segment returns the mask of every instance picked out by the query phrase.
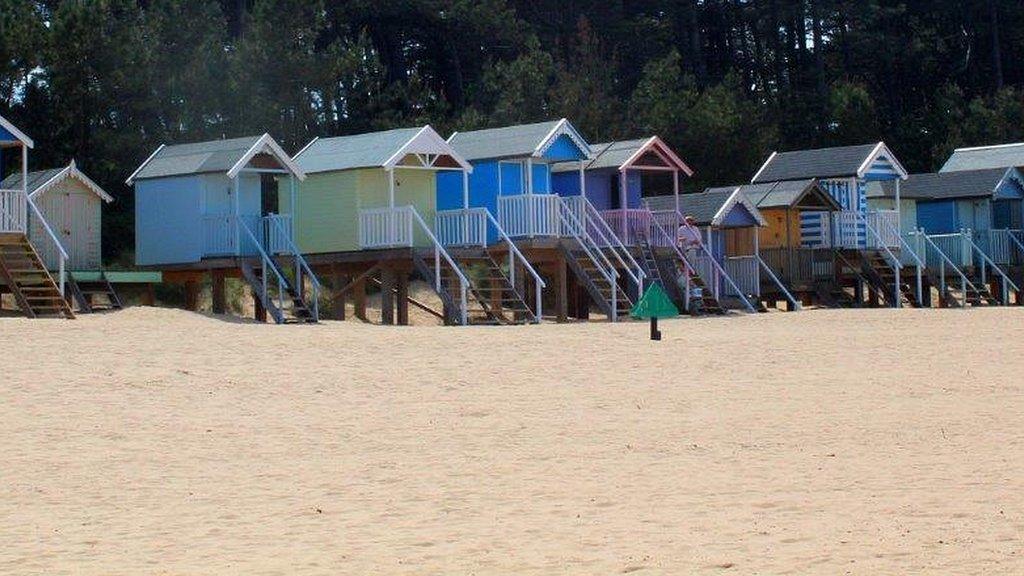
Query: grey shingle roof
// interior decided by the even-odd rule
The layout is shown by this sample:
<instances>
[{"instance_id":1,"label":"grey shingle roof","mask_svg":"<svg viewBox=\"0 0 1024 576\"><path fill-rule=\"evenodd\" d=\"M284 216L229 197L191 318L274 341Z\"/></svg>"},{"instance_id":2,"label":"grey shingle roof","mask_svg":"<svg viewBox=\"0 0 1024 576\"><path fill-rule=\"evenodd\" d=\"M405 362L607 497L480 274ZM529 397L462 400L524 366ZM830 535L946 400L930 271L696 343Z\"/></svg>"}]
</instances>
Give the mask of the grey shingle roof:
<instances>
[{"instance_id":1,"label":"grey shingle roof","mask_svg":"<svg viewBox=\"0 0 1024 576\"><path fill-rule=\"evenodd\" d=\"M423 127L414 127L354 135L317 139L295 156L295 160L305 173L311 173L383 166L400 148L421 131Z\"/></svg>"},{"instance_id":2,"label":"grey shingle roof","mask_svg":"<svg viewBox=\"0 0 1024 576\"><path fill-rule=\"evenodd\" d=\"M27 189L28 193L30 194L67 168L63 167L61 168L48 169L37 171L29 172L26 179L28 184ZM0 183L0 188L7 189L21 189L22 185L21 171L9 176Z\"/></svg>"},{"instance_id":3,"label":"grey shingle roof","mask_svg":"<svg viewBox=\"0 0 1024 576\"><path fill-rule=\"evenodd\" d=\"M974 148L966 148L955 150L939 172L948 172L997 168L1007 168L1011 167L1024 168L1024 143Z\"/></svg>"},{"instance_id":4,"label":"grey shingle roof","mask_svg":"<svg viewBox=\"0 0 1024 576\"><path fill-rule=\"evenodd\" d=\"M561 120L554 120L546 122L464 132L457 132L449 141L453 148L466 160L493 159L523 157L530 156Z\"/></svg>"},{"instance_id":5,"label":"grey shingle roof","mask_svg":"<svg viewBox=\"0 0 1024 576\"><path fill-rule=\"evenodd\" d=\"M808 195L813 195L817 204L839 209L840 205L823 189L815 179L786 181L723 187L710 188L706 191L716 191L735 190L738 186L757 208L761 209L782 208L794 206Z\"/></svg>"},{"instance_id":6,"label":"grey shingle roof","mask_svg":"<svg viewBox=\"0 0 1024 576\"><path fill-rule=\"evenodd\" d=\"M586 163L586 169L618 168L622 165L648 142L651 138L643 138L590 145L594 154L590 161ZM552 171L556 172L573 171L578 170L579 162L564 162L553 165Z\"/></svg>"},{"instance_id":7,"label":"grey shingle roof","mask_svg":"<svg viewBox=\"0 0 1024 576\"><path fill-rule=\"evenodd\" d=\"M261 135L236 138L166 146L161 149L133 176L132 180L136 180L216 172L228 172L259 139Z\"/></svg>"},{"instance_id":8,"label":"grey shingle roof","mask_svg":"<svg viewBox=\"0 0 1024 576\"><path fill-rule=\"evenodd\" d=\"M901 197L931 200L958 198L978 198L992 196L1005 178L1017 176L1014 168L992 168L990 169L909 175L908 179L902 183L900 189ZM868 190L869 197L895 197L895 187L893 182L885 182L878 186L870 186Z\"/></svg>"},{"instance_id":9,"label":"grey shingle roof","mask_svg":"<svg viewBox=\"0 0 1024 576\"><path fill-rule=\"evenodd\" d=\"M716 215L735 192L735 188L731 188L692 194L679 194L679 213L693 218L697 224L703 226L710 225ZM675 210L675 200L673 195L647 197L645 201L650 209L654 211L669 210Z\"/></svg>"},{"instance_id":10,"label":"grey shingle roof","mask_svg":"<svg viewBox=\"0 0 1024 576\"><path fill-rule=\"evenodd\" d=\"M859 169L879 144L874 144L785 152L775 154L755 177L752 183L758 183L815 178L833 178L853 176L857 175Z\"/></svg>"}]
</instances>

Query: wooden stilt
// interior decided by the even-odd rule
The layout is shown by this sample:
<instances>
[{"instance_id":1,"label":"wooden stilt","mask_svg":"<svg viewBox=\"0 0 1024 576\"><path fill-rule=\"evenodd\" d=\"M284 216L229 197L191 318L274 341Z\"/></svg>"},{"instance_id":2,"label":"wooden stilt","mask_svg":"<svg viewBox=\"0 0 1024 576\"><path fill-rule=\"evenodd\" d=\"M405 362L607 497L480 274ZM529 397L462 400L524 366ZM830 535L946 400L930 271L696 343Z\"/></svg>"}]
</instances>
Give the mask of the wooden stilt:
<instances>
[{"instance_id":1,"label":"wooden stilt","mask_svg":"<svg viewBox=\"0 0 1024 576\"><path fill-rule=\"evenodd\" d=\"M140 295L140 300L143 306L155 306L156 299L155 288L155 284L149 283L144 288Z\"/></svg>"},{"instance_id":2,"label":"wooden stilt","mask_svg":"<svg viewBox=\"0 0 1024 576\"><path fill-rule=\"evenodd\" d=\"M381 274L381 316L382 324L387 325L394 325L395 302L394 293L396 281L395 277L395 273L393 269L384 269Z\"/></svg>"},{"instance_id":3,"label":"wooden stilt","mask_svg":"<svg viewBox=\"0 0 1024 576\"><path fill-rule=\"evenodd\" d=\"M254 305L254 317L256 321L263 323L267 322L267 311L263 305L258 295L254 292L252 292L252 296Z\"/></svg>"},{"instance_id":4,"label":"wooden stilt","mask_svg":"<svg viewBox=\"0 0 1024 576\"><path fill-rule=\"evenodd\" d=\"M365 278L359 278L354 284L352 288L355 311L354 312L356 317L364 322L367 320L366 311L366 283Z\"/></svg>"},{"instance_id":5,"label":"wooden stilt","mask_svg":"<svg viewBox=\"0 0 1024 576\"><path fill-rule=\"evenodd\" d=\"M397 323L401 326L409 326L409 276L405 271L398 273L397 280Z\"/></svg>"},{"instance_id":6,"label":"wooden stilt","mask_svg":"<svg viewBox=\"0 0 1024 576\"><path fill-rule=\"evenodd\" d=\"M528 294L527 289L527 273L525 267L521 265L517 260L514 264L515 268L515 287L518 293L522 295ZM517 312L515 315L515 322L521 322L524 320L522 313Z\"/></svg>"},{"instance_id":7,"label":"wooden stilt","mask_svg":"<svg viewBox=\"0 0 1024 576\"><path fill-rule=\"evenodd\" d=\"M346 292L340 290L348 283L348 276L336 271L333 274L332 315L335 320L344 321L346 318Z\"/></svg>"},{"instance_id":8,"label":"wooden stilt","mask_svg":"<svg viewBox=\"0 0 1024 576\"><path fill-rule=\"evenodd\" d=\"M201 286L198 280L187 280L185 283L185 308L190 311L198 311Z\"/></svg>"},{"instance_id":9,"label":"wooden stilt","mask_svg":"<svg viewBox=\"0 0 1024 576\"><path fill-rule=\"evenodd\" d=\"M212 294L212 309L214 314L225 314L227 310L227 306L225 286L225 271L222 269L216 269L211 271Z\"/></svg>"},{"instance_id":10,"label":"wooden stilt","mask_svg":"<svg viewBox=\"0 0 1024 576\"><path fill-rule=\"evenodd\" d=\"M556 266L556 280L557 284L556 299L557 322L563 323L568 321L568 274L567 265L565 261L564 255L560 254Z\"/></svg>"}]
</instances>

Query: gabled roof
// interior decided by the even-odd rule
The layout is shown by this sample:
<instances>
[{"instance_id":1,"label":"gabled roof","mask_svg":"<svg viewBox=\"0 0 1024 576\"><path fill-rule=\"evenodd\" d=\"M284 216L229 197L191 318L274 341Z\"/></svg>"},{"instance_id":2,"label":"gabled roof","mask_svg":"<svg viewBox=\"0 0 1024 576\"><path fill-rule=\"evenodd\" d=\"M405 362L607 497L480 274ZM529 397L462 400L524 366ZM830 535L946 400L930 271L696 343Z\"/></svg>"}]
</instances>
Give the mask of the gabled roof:
<instances>
[{"instance_id":1,"label":"gabled roof","mask_svg":"<svg viewBox=\"0 0 1024 576\"><path fill-rule=\"evenodd\" d=\"M661 169L680 170L688 176L692 176L694 172L674 151L657 136L652 136L647 138L610 142L590 145L594 152L589 161L585 165L585 169L601 169L612 168L621 170L628 168L657 170ZM552 171L561 172L578 170L579 162L563 162L553 165ZM648 153L656 155L665 166L647 166L640 162Z\"/></svg>"},{"instance_id":2,"label":"gabled roof","mask_svg":"<svg viewBox=\"0 0 1024 576\"><path fill-rule=\"evenodd\" d=\"M840 210L841 206L820 184L816 179L807 179L723 187L709 188L706 192L721 192L738 189L747 196L758 209L767 209L797 207L807 199L811 199L816 205L826 209Z\"/></svg>"},{"instance_id":3,"label":"gabled roof","mask_svg":"<svg viewBox=\"0 0 1024 576\"><path fill-rule=\"evenodd\" d=\"M448 156L459 167L472 171L471 165L461 156L429 125L419 127L398 129L355 135L315 139L295 155L295 161L308 173L312 173L365 168L382 168L389 169L399 165L408 154L428 155L435 160L441 156ZM438 169L454 167L437 165Z\"/></svg>"},{"instance_id":4,"label":"gabled roof","mask_svg":"<svg viewBox=\"0 0 1024 576\"><path fill-rule=\"evenodd\" d=\"M963 198L981 198L994 196L1007 179L1014 181L1019 188L1024 186L1024 178L1016 168L993 168L989 169L939 173L913 174L900 187L901 197L928 200L937 200ZM885 182L878 186L868 187L868 197L895 197L895 187L893 182Z\"/></svg>"},{"instance_id":5,"label":"gabled roof","mask_svg":"<svg viewBox=\"0 0 1024 576\"><path fill-rule=\"evenodd\" d=\"M33 197L43 193L68 178L73 178L79 180L91 191L108 203L113 201L113 197L106 192L77 168L76 164L73 159L70 164L62 168L49 169L29 172L26 179L28 195ZM13 189L20 189L22 185L21 173L17 172L0 182L0 188Z\"/></svg>"},{"instance_id":6,"label":"gabled roof","mask_svg":"<svg viewBox=\"0 0 1024 576\"><path fill-rule=\"evenodd\" d=\"M1024 143L1014 143L1008 144L956 149L939 172L948 172L997 168L1007 168L1011 167L1024 168Z\"/></svg>"},{"instance_id":7,"label":"gabled roof","mask_svg":"<svg viewBox=\"0 0 1024 576\"><path fill-rule=\"evenodd\" d=\"M683 216L692 217L698 226L720 226L737 205L743 206L761 226L767 225L764 217L750 199L740 191L739 187L724 189L713 190L692 194L682 194L678 195L679 211ZM676 207L676 200L674 195L666 195L645 198L646 205L653 211L674 211Z\"/></svg>"},{"instance_id":8,"label":"gabled roof","mask_svg":"<svg viewBox=\"0 0 1024 576\"><path fill-rule=\"evenodd\" d=\"M34 142L24 133L2 116L0 116L0 126L20 141L29 148L34 148Z\"/></svg>"},{"instance_id":9,"label":"gabled roof","mask_svg":"<svg viewBox=\"0 0 1024 576\"><path fill-rule=\"evenodd\" d=\"M884 157L888 159L899 176L904 179L907 175L906 171L883 142L873 144L784 152L773 152L751 181L757 183L791 180L855 177L864 178L877 158Z\"/></svg>"},{"instance_id":10,"label":"gabled roof","mask_svg":"<svg viewBox=\"0 0 1024 576\"><path fill-rule=\"evenodd\" d=\"M566 118L558 120L538 123L454 133L449 137L448 141L456 151L468 160L542 157L549 147L561 136L567 136L581 151L587 158L592 155L591 147Z\"/></svg>"},{"instance_id":11,"label":"gabled roof","mask_svg":"<svg viewBox=\"0 0 1024 576\"><path fill-rule=\"evenodd\" d=\"M136 180L209 173L225 173L231 178L235 178L242 169L258 154L263 153L273 157L290 172L301 179L305 177L304 172L298 167L269 134L262 135L175 145L161 145L125 182L130 185Z\"/></svg>"}]
</instances>

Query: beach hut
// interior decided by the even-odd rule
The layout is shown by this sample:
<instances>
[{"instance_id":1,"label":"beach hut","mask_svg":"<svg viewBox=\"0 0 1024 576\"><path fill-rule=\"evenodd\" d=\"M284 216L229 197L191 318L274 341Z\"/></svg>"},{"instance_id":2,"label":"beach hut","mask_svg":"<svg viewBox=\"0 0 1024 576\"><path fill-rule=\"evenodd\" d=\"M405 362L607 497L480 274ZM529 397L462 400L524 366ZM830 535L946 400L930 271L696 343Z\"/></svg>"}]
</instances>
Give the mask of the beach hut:
<instances>
[{"instance_id":1,"label":"beach hut","mask_svg":"<svg viewBox=\"0 0 1024 576\"><path fill-rule=\"evenodd\" d=\"M834 275L834 265L831 248L805 246L802 234L801 215L805 213L833 213L841 209L837 201L814 179L760 183L712 188L708 191L724 193L737 190L749 199L761 215L764 224L756 228L754 253L760 266L760 300L773 307L780 301L785 301L788 310L797 310L805 303L813 303L823 289L827 289Z\"/></svg>"},{"instance_id":2,"label":"beach hut","mask_svg":"<svg viewBox=\"0 0 1024 576\"><path fill-rule=\"evenodd\" d=\"M930 269L935 270L939 257L967 273L969 280L983 292L972 297L993 301L993 294L1001 295L999 301L1005 304L1008 296L1003 290L991 290L996 283L1003 283L1009 291L1017 292L1022 280L1020 267L1024 259L1024 235L1021 231L1024 220L1024 176L1017 168L991 168L911 175L902 187L903 198L912 198L916 209L916 218L913 224L903 228L911 230L911 244L920 246L917 250L931 260ZM890 198L894 192L891 186L885 186L882 193Z\"/></svg>"},{"instance_id":3,"label":"beach hut","mask_svg":"<svg viewBox=\"0 0 1024 576\"><path fill-rule=\"evenodd\" d=\"M103 270L101 252L101 219L102 205L113 201L112 197L81 171L73 160L65 167L28 172L25 190L40 212L29 217L29 238L47 268L52 272L58 271L66 253L66 292L82 312L90 312L100 308L121 309L122 304L114 287L114 283L127 282L134 284L159 282L159 275L150 273L127 274L109 273ZM13 174L0 184L0 188L15 189L22 187L22 174ZM60 245L48 240L49 230L53 231L60 241Z\"/></svg>"},{"instance_id":4,"label":"beach hut","mask_svg":"<svg viewBox=\"0 0 1024 576\"><path fill-rule=\"evenodd\" d=\"M527 305L524 290L516 288L516 266L507 274L488 250L487 233L504 234L487 209L470 204L469 183L474 168L429 125L348 136L315 139L295 155L295 161L309 177L298 186L294 206L282 206L282 212L295 216L297 245L313 265L334 276L337 315L343 316L345 297L351 292L358 316L365 319L365 291L367 282L377 282L382 286L383 323L393 323L396 304L399 324L408 323L408 276L414 272L426 279L444 303L444 311L432 311L450 324L537 322L542 314L540 298L533 298L533 308ZM533 271L514 247L509 252L514 264L525 264L527 274ZM441 174L451 175L458 186L438 186ZM537 278L537 294L544 283Z\"/></svg>"},{"instance_id":5,"label":"beach hut","mask_svg":"<svg viewBox=\"0 0 1024 576\"><path fill-rule=\"evenodd\" d=\"M269 134L193 143L160 146L126 180L135 190L136 264L146 269L163 271L164 281L185 283L187 308L195 309L201 280L209 273L213 287L213 310L220 313L226 310L224 279L229 276L241 276L252 289L257 318L265 319L268 312L276 323L318 321L319 282L295 246L295 228L290 217L276 213L280 202L294 201L294 184L306 176ZM293 264L292 270L286 270L286 259Z\"/></svg>"},{"instance_id":6,"label":"beach hut","mask_svg":"<svg viewBox=\"0 0 1024 576\"><path fill-rule=\"evenodd\" d=\"M761 265L758 249L758 229L767 223L752 201L736 187L730 188L709 189L700 193L651 197L644 200L652 212L678 212L682 218L702 234L701 243L691 242L682 246L689 260L695 267L699 277L710 279L705 287L718 302L734 300L746 306L751 301L759 302L761 294L760 279ZM725 275L716 274L717 269L724 269Z\"/></svg>"},{"instance_id":7,"label":"beach hut","mask_svg":"<svg viewBox=\"0 0 1024 576\"><path fill-rule=\"evenodd\" d=\"M29 318L46 317L74 318L74 314L64 298L67 256L56 233L50 228L34 200L30 197L28 163L28 150L34 147L33 141L23 132L0 115L0 295L10 293L16 306ZM55 268L59 274L55 280L39 253L52 247L58 256ZM31 238L29 222L36 218L43 233Z\"/></svg>"},{"instance_id":8,"label":"beach hut","mask_svg":"<svg viewBox=\"0 0 1024 576\"><path fill-rule=\"evenodd\" d=\"M997 168L1015 168L1024 170L1024 143L1010 143L995 145L959 148L954 151L939 171L943 173L949 172L968 171Z\"/></svg>"},{"instance_id":9,"label":"beach hut","mask_svg":"<svg viewBox=\"0 0 1024 576\"><path fill-rule=\"evenodd\" d=\"M602 143L591 146L593 153L583 164L583 174L579 173L580 161L555 163L552 168L553 188L568 202L593 207L603 221L599 226L608 230L633 255L646 279L661 286L679 306L688 309L687 287L702 289L704 303L703 310L720 310L721 306L714 296L720 291L702 288L733 283L723 268L715 266L699 268L686 261L686 256L679 248L679 229L687 225L676 200L680 193L681 178L693 176L693 170L658 136ZM659 197L658 208L653 210L644 200L649 197ZM708 253L705 262L717 262ZM581 218L588 218L581 209Z\"/></svg>"},{"instance_id":10,"label":"beach hut","mask_svg":"<svg viewBox=\"0 0 1024 576\"><path fill-rule=\"evenodd\" d=\"M583 196L565 198L556 194L551 167L558 162L576 162L578 179L583 179L585 163L592 153L591 147L567 119L546 122L454 133L448 140L452 147L474 167L468 183L468 206L486 209L497 221L501 229L536 269L555 279L554 298L558 320L566 320L570 315L580 318L589 315L588 297L612 320L629 311L643 284L644 275L639 264L605 223L594 206ZM438 178L438 206L444 209L458 208L460 183L453 176L441 174ZM500 240L493 231L488 241L496 243Z\"/></svg>"},{"instance_id":11,"label":"beach hut","mask_svg":"<svg viewBox=\"0 0 1024 576\"><path fill-rule=\"evenodd\" d=\"M848 301L844 294L849 287L854 291L848 302L857 306L866 301L876 303L883 298L890 306L923 305L923 287L920 266L915 266L917 281L905 283L904 264L897 254L903 245L900 224L899 201L895 210L874 210L869 207L867 193L868 183L892 181L896 187L898 199L899 182L906 179L907 173L896 157L883 142L872 144L772 153L752 179L752 184L817 180L842 208L837 211L807 211L800 214L801 240L805 247L831 249L835 257L835 292L819 294L829 304L842 305Z\"/></svg>"}]
</instances>

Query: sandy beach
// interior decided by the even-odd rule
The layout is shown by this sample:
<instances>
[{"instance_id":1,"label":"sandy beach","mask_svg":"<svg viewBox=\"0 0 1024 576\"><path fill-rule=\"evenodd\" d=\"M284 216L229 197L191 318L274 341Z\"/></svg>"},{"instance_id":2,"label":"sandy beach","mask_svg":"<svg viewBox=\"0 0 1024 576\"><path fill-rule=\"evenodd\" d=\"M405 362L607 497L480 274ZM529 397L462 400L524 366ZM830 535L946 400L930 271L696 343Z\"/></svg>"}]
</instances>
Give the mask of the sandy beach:
<instances>
[{"instance_id":1,"label":"sandy beach","mask_svg":"<svg viewBox=\"0 0 1024 576\"><path fill-rule=\"evenodd\" d=\"M136 308L63 322L0 318L3 366L0 396L0 574L94 575L319 574L1019 574L1024 573L1024 309L823 311L662 322L665 341L652 344L642 323L476 328L396 328L329 322L316 326L265 326L174 310Z\"/></svg>"}]
</instances>

